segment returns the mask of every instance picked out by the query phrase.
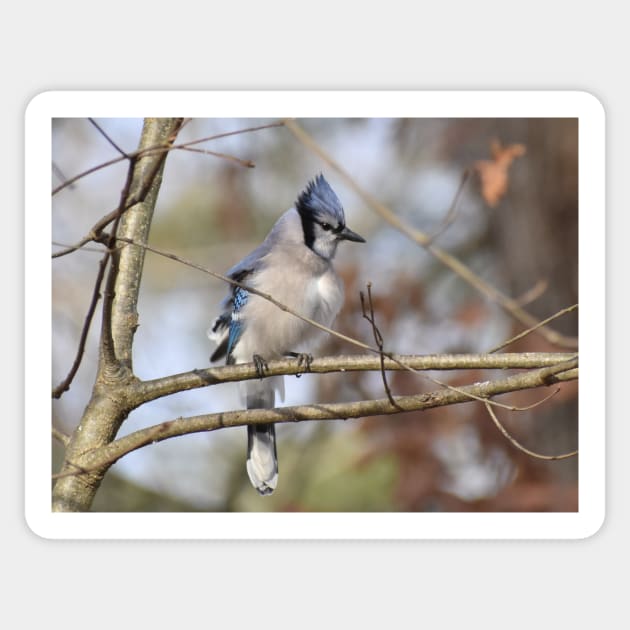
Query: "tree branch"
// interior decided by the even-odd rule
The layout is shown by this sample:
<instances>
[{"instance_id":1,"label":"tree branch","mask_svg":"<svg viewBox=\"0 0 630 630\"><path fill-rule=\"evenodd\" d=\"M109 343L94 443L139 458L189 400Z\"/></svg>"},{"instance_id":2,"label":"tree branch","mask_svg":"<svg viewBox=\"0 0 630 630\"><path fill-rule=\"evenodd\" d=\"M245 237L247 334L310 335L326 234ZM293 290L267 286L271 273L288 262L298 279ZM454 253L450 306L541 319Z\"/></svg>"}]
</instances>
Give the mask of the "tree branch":
<instances>
[{"instance_id":1,"label":"tree branch","mask_svg":"<svg viewBox=\"0 0 630 630\"><path fill-rule=\"evenodd\" d=\"M517 335L496 346L488 351L490 353L494 353L521 339L535 331L546 324L560 317L573 311L578 308L578 303L566 308L539 322L534 326L523 331Z\"/></svg>"},{"instance_id":2,"label":"tree branch","mask_svg":"<svg viewBox=\"0 0 630 630\"><path fill-rule=\"evenodd\" d=\"M384 370L393 371L407 370L407 366L415 370L423 370L510 369L529 369L554 366L575 359L577 355L570 353L507 353L503 354L419 355L396 355L392 358L384 357ZM134 386L140 399L140 404L179 392L223 383L260 378L254 363L243 363L190 371L147 381L141 381ZM381 357L370 355L343 355L331 357L315 358L310 365L309 372L322 374L335 372L374 371L381 369ZM291 375L301 374L304 368L296 358L268 360L264 376Z\"/></svg>"},{"instance_id":3,"label":"tree branch","mask_svg":"<svg viewBox=\"0 0 630 630\"><path fill-rule=\"evenodd\" d=\"M387 397L392 405L396 406L387 378L385 367L385 360L384 343L382 335L376 324L371 291L371 283L367 283L367 289L369 308L369 315L366 309L364 294L360 291L360 297L362 309L362 315L370 324L372 328L374 339L379 351L381 377Z\"/></svg>"},{"instance_id":4,"label":"tree branch","mask_svg":"<svg viewBox=\"0 0 630 630\"><path fill-rule=\"evenodd\" d=\"M117 361L131 370L132 360L132 342L137 326L137 303L145 254L143 247L127 247L120 249L115 249L112 255L119 267L114 288L114 297L112 304L111 330ZM142 243L147 242L156 200L161 184L162 172L166 155L164 151L157 155L144 155L135 161L129 197L138 201L122 215L119 229L116 235ZM140 142L141 146L154 145L162 138L166 146L172 145L181 124L182 119L148 119L145 124ZM114 246L115 242L111 242L110 247Z\"/></svg>"},{"instance_id":5,"label":"tree branch","mask_svg":"<svg viewBox=\"0 0 630 630\"><path fill-rule=\"evenodd\" d=\"M99 132L118 153L120 153L123 158L129 158L128 154L118 146L115 142L96 121L92 118L88 118L89 121Z\"/></svg>"},{"instance_id":6,"label":"tree branch","mask_svg":"<svg viewBox=\"0 0 630 630\"><path fill-rule=\"evenodd\" d=\"M71 464L60 476L78 477L97 471L102 475L112 464L123 456L144 446L178 436L205 431L212 431L223 428L257 424L345 419L422 410L471 401L471 396L485 400L497 395L521 390L547 386L577 377L577 373L571 369L571 378L567 379L569 361L559 364L512 376L496 381L479 383L462 387L457 391L444 389L428 393L408 396L394 396L394 405L388 398L347 403L317 404L269 409L256 409L201 415L167 421L129 434L97 449L92 450L73 460ZM375 360L378 368L378 358L368 357Z\"/></svg>"},{"instance_id":7,"label":"tree branch","mask_svg":"<svg viewBox=\"0 0 630 630\"><path fill-rule=\"evenodd\" d=\"M460 180L460 183L450 207L444 219L435 231L431 234L427 236L427 245L433 243L455 220L457 216L457 206L465 185L470 175L469 169L465 169Z\"/></svg>"},{"instance_id":8,"label":"tree branch","mask_svg":"<svg viewBox=\"0 0 630 630\"><path fill-rule=\"evenodd\" d=\"M565 459L576 456L578 453L577 449L571 452L558 455L545 455L534 452L521 445L518 441L514 439L500 422L497 417L492 408L486 401L485 405L488 412L495 425L506 439L517 449L531 457L544 460L556 460Z\"/></svg>"},{"instance_id":9,"label":"tree branch","mask_svg":"<svg viewBox=\"0 0 630 630\"><path fill-rule=\"evenodd\" d=\"M92 394L79 425L70 438L62 470L62 476L53 489L52 511L86 511L90 506L104 474L97 471L77 477L63 474L77 469L74 463L86 452L111 443L133 404L130 400L136 380L131 369L131 345L137 322L136 307L144 256L143 248L125 248L124 252L112 247L112 235L104 235L103 241L110 249L110 265L104 297L100 351L98 371ZM114 233L120 220L120 231L128 237L146 241L154 205L161 182L161 174L167 153L162 149L161 153L130 160L130 168L113 228ZM171 145L181 124L180 119L146 119L139 148L159 144L163 147Z\"/></svg>"},{"instance_id":10,"label":"tree branch","mask_svg":"<svg viewBox=\"0 0 630 630\"><path fill-rule=\"evenodd\" d=\"M100 291L101 284L104 276L106 267L110 256L110 252L106 251L99 264L99 269L95 283L91 300L84 322L79 341L77 352L73 363L67 376L52 392L52 397L57 399L61 397L64 392L68 390L80 365L84 353L87 337L91 323L98 301L101 296Z\"/></svg>"},{"instance_id":11,"label":"tree branch","mask_svg":"<svg viewBox=\"0 0 630 630\"><path fill-rule=\"evenodd\" d=\"M117 163L125 159L129 159L142 156L154 152L164 152L164 146L156 144L116 158L102 163L88 169L71 178L66 180L51 191L53 196L65 188L71 186L80 179L97 171ZM196 144L239 134L275 127L279 127L284 125L284 121L279 121L273 123L217 134L203 138L172 146L169 150L178 149L187 149L191 146ZM182 126L188 121L184 119Z\"/></svg>"}]
</instances>

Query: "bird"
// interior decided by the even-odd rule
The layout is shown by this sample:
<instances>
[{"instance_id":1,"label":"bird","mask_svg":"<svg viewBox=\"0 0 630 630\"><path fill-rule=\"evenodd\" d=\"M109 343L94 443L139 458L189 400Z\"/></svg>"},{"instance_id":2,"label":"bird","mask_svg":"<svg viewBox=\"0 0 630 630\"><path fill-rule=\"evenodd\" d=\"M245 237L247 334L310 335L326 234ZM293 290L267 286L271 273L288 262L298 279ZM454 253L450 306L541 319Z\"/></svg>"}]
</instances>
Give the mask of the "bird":
<instances>
[{"instance_id":1,"label":"bird","mask_svg":"<svg viewBox=\"0 0 630 630\"><path fill-rule=\"evenodd\" d=\"M249 287L271 296L277 301L303 316L328 328L332 325L344 302L344 286L332 263L341 241L366 242L364 238L346 226L343 205L321 172L310 180L290 208L279 217L262 243L229 270L225 275L242 286L231 285L229 293L221 304L221 311L208 330L208 337L217 345L209 360L215 362L224 357L227 365L254 362L258 373L262 378L267 360L291 356L309 367L313 357L307 352L316 345L319 329L243 287ZM278 471L275 424L248 424L246 471L253 486L262 495L270 495L277 487ZM276 394L284 401L284 379L282 375L239 382L240 396L247 409L274 408Z\"/></svg>"}]
</instances>

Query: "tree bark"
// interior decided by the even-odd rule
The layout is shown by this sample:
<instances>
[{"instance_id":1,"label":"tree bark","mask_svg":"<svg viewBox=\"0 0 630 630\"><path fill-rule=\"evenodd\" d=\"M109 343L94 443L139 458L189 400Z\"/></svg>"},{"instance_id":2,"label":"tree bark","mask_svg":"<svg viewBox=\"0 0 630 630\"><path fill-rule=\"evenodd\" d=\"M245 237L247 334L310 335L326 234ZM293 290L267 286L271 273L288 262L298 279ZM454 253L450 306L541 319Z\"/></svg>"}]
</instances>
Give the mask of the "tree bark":
<instances>
[{"instance_id":1,"label":"tree bark","mask_svg":"<svg viewBox=\"0 0 630 630\"><path fill-rule=\"evenodd\" d=\"M132 371L132 343L138 320L137 303L144 258L144 248L126 246L113 249L104 298L99 363L97 374L91 397L80 422L70 439L61 473L69 473L77 468L69 462L76 462L88 452L110 443L114 438L133 405L129 396L125 394L126 386L138 382ZM131 159L128 183L120 203L120 215L112 228L117 234L144 244L147 240L154 208L161 183L163 170L168 148L172 143L181 125L181 119L145 119L139 147L139 151L156 146L164 146L165 151L151 151ZM53 490L52 511L88 511L106 470L105 468L59 478ZM127 208L129 200L135 201Z\"/></svg>"}]
</instances>

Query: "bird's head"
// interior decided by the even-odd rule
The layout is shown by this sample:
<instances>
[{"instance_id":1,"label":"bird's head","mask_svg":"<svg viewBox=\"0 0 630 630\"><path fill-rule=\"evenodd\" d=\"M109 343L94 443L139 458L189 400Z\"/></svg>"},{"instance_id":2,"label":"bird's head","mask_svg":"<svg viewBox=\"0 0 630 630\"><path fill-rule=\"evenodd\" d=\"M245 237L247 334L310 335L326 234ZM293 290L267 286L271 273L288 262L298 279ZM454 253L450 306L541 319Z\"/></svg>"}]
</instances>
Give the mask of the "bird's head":
<instances>
[{"instance_id":1,"label":"bird's head","mask_svg":"<svg viewBox=\"0 0 630 630\"><path fill-rule=\"evenodd\" d=\"M332 259L335 255L338 243L343 240L358 242L365 242L365 239L348 228L345 223L345 217L343 208L339 199L326 180L323 175L319 174L311 181L297 199L295 206L300 216L304 233L304 243L318 255L328 260Z\"/></svg>"}]
</instances>

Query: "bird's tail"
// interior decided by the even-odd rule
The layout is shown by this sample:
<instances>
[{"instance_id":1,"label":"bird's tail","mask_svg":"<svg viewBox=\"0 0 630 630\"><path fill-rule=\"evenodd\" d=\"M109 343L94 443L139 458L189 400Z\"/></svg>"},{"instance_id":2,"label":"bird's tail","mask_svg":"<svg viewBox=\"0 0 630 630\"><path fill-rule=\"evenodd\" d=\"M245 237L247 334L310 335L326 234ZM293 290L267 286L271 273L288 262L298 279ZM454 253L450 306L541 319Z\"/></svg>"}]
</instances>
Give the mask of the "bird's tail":
<instances>
[{"instance_id":1,"label":"bird's tail","mask_svg":"<svg viewBox=\"0 0 630 630\"><path fill-rule=\"evenodd\" d=\"M275 428L275 424L260 424L256 425L248 425L248 446L246 467L251 483L261 495L271 494L276 488L278 477L278 465ZM283 377L275 377L274 378L257 381L241 382L241 391L248 409L265 408L273 408L275 401L275 391L279 391L283 399L284 395Z\"/></svg>"},{"instance_id":2,"label":"bird's tail","mask_svg":"<svg viewBox=\"0 0 630 630\"><path fill-rule=\"evenodd\" d=\"M262 424L248 427L248 452L246 466L251 483L261 495L271 494L276 488L278 477L278 465L276 447L275 424Z\"/></svg>"}]
</instances>

